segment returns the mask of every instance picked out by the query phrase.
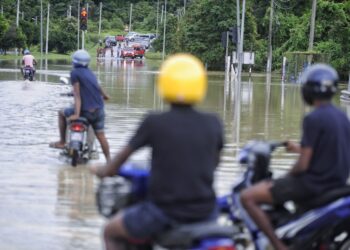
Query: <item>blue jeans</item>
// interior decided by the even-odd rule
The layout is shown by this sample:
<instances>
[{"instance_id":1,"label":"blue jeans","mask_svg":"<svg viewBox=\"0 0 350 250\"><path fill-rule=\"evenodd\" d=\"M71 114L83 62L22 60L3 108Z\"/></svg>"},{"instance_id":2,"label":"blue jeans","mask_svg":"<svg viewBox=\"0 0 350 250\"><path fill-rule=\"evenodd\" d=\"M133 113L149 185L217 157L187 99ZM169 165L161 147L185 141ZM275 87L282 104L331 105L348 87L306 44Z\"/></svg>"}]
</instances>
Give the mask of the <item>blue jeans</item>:
<instances>
[{"instance_id":1,"label":"blue jeans","mask_svg":"<svg viewBox=\"0 0 350 250\"><path fill-rule=\"evenodd\" d=\"M165 215L161 209L157 207L154 203L146 201L134 205L123 210L123 223L128 233L132 238L137 239L149 239L156 235L168 228L175 222L170 218Z\"/></svg>"},{"instance_id":2,"label":"blue jeans","mask_svg":"<svg viewBox=\"0 0 350 250\"><path fill-rule=\"evenodd\" d=\"M105 115L103 107L102 109L96 109L95 111L91 112L87 111L83 111L81 112L81 116L87 119L90 124L93 128L95 132L102 132L104 131ZM62 112L64 112L64 116L67 118L72 115L73 115L75 111L74 108L67 108Z\"/></svg>"},{"instance_id":3,"label":"blue jeans","mask_svg":"<svg viewBox=\"0 0 350 250\"><path fill-rule=\"evenodd\" d=\"M128 233L132 238L144 240L145 239L151 239L158 234L165 231L170 229L179 224L177 221L169 217L156 205L150 201L144 201L136 204L123 210L123 223ZM207 219L203 219L203 221L209 221L216 220L218 214L218 210L217 206Z\"/></svg>"}]
</instances>

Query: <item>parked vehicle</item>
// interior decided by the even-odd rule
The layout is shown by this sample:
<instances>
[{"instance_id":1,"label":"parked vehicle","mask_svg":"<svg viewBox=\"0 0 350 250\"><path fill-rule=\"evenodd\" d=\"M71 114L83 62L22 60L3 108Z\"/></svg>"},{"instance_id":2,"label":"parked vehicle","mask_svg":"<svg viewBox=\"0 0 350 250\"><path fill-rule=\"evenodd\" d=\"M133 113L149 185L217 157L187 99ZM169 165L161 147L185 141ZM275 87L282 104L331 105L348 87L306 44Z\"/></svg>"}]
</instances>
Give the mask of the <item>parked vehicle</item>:
<instances>
[{"instance_id":1,"label":"parked vehicle","mask_svg":"<svg viewBox=\"0 0 350 250\"><path fill-rule=\"evenodd\" d=\"M236 250L231 237L234 233L234 226L226 226L220 225L215 221L205 221L197 223L178 225L161 234L156 236L151 242L140 244L128 242L127 249L141 250L150 249L157 249L158 246L171 250L185 249L192 250ZM100 214L108 218L112 216L122 209L137 203L145 199L147 195L147 184L149 176L149 170L139 168L136 164L128 163L122 166L119 172L118 176L104 178L99 185L96 195L97 206Z\"/></svg>"},{"instance_id":2,"label":"parked vehicle","mask_svg":"<svg viewBox=\"0 0 350 250\"><path fill-rule=\"evenodd\" d=\"M116 39L117 42L124 42L125 38L124 35L116 35L115 39Z\"/></svg>"},{"instance_id":3,"label":"parked vehicle","mask_svg":"<svg viewBox=\"0 0 350 250\"><path fill-rule=\"evenodd\" d=\"M125 37L126 40L129 41L134 41L136 37L138 37L139 34L136 32L129 32Z\"/></svg>"},{"instance_id":4,"label":"parked vehicle","mask_svg":"<svg viewBox=\"0 0 350 250\"><path fill-rule=\"evenodd\" d=\"M125 58L129 58L127 57L134 59L135 57L135 52L134 48L130 47L125 47L121 50L121 54L120 57L124 59Z\"/></svg>"},{"instance_id":5,"label":"parked vehicle","mask_svg":"<svg viewBox=\"0 0 350 250\"><path fill-rule=\"evenodd\" d=\"M86 118L82 117L78 119L73 121L67 122L66 135L66 144L64 148L61 153L62 156L65 156L71 159L71 164L74 168L78 163L86 163L88 160L97 158L98 155L96 149L95 135L92 127L89 123ZM64 84L68 84L68 79L61 76L60 81ZM72 97L74 93L70 92L61 94L61 96L65 96Z\"/></svg>"},{"instance_id":6,"label":"parked vehicle","mask_svg":"<svg viewBox=\"0 0 350 250\"><path fill-rule=\"evenodd\" d=\"M139 36L140 37L135 38L133 42L134 44L138 44L142 46L146 49L148 49L150 46L151 42L149 38L144 36L143 37Z\"/></svg>"},{"instance_id":7,"label":"parked vehicle","mask_svg":"<svg viewBox=\"0 0 350 250\"><path fill-rule=\"evenodd\" d=\"M349 186L326 192L325 194L308 201L302 204L295 204L294 209L288 209L284 206L280 207L275 207L269 206L263 208L268 213L277 235L290 249L298 249L317 250L326 249L343 250L350 249L350 186ZM245 146L239 153L239 163L246 165L246 170L239 181L232 189L232 193L219 199L219 205L222 212L228 214L234 225L236 225L240 233L234 235L233 237L236 244L242 243L244 247L247 240L252 240L256 250L265 250L270 243L266 237L255 224L244 209L240 200L240 191L264 179L272 178L272 173L269 166L272 152L278 147L286 144L282 143L276 143L260 141L253 141Z\"/></svg>"},{"instance_id":8,"label":"parked vehicle","mask_svg":"<svg viewBox=\"0 0 350 250\"><path fill-rule=\"evenodd\" d=\"M134 52L134 56L135 58L138 57L142 59L144 57L145 53L145 48L143 46L136 44L134 45L133 46Z\"/></svg>"},{"instance_id":9,"label":"parked vehicle","mask_svg":"<svg viewBox=\"0 0 350 250\"><path fill-rule=\"evenodd\" d=\"M104 39L106 47L116 46L117 45L117 41L115 36L108 36Z\"/></svg>"},{"instance_id":10,"label":"parked vehicle","mask_svg":"<svg viewBox=\"0 0 350 250\"><path fill-rule=\"evenodd\" d=\"M23 76L24 80L26 80L33 81L34 77L34 72L33 68L29 66L25 66L23 69Z\"/></svg>"}]
</instances>

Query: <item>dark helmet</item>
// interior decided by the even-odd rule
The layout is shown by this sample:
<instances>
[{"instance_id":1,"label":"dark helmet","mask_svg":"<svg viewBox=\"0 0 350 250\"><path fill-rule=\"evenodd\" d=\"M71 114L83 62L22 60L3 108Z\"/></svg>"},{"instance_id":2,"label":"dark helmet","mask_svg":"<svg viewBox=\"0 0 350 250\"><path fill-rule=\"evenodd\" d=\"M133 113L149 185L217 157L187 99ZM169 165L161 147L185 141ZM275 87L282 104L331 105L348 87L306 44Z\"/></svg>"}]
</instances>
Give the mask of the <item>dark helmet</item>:
<instances>
[{"instance_id":1,"label":"dark helmet","mask_svg":"<svg viewBox=\"0 0 350 250\"><path fill-rule=\"evenodd\" d=\"M328 65L324 64L316 64L307 68L302 75L301 79L302 89L302 95L304 100L308 105L312 105L315 100L330 100L337 90L337 84L339 79L338 74L335 69Z\"/></svg>"},{"instance_id":2,"label":"dark helmet","mask_svg":"<svg viewBox=\"0 0 350 250\"><path fill-rule=\"evenodd\" d=\"M30 53L31 52L27 49L25 49L23 53L25 54L23 55L29 55Z\"/></svg>"},{"instance_id":3,"label":"dark helmet","mask_svg":"<svg viewBox=\"0 0 350 250\"><path fill-rule=\"evenodd\" d=\"M89 54L86 50L77 50L72 56L72 62L75 67L80 66L87 67L91 59L90 55Z\"/></svg>"}]
</instances>

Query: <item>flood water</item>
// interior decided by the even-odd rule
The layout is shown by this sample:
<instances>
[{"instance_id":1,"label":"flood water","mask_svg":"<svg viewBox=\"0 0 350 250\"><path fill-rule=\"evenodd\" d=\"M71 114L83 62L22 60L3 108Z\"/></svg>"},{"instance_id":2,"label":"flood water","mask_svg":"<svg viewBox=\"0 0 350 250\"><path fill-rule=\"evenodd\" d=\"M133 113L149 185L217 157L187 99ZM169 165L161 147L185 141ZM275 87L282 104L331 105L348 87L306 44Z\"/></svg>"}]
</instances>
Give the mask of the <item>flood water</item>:
<instances>
[{"instance_id":1,"label":"flood water","mask_svg":"<svg viewBox=\"0 0 350 250\"><path fill-rule=\"evenodd\" d=\"M37 81L25 86L19 71L19 61L0 61L0 184L0 249L8 250L47 249L55 250L73 249L82 250L103 249L101 239L101 230L105 221L97 212L95 204L95 190L98 180L90 174L85 164L73 169L64 159L59 157L59 151L48 147L48 143L58 139L57 118L57 110L70 105L73 99L59 95L69 91L69 87L60 85L58 80L61 75L69 75L70 62L64 60L43 62L38 68ZM246 75L240 90L226 84L224 74L220 72L209 72L209 85L207 99L199 106L202 110L217 113L223 120L226 142L220 165L217 171L215 184L218 195L227 192L237 176L244 169L236 163L236 150L251 139L282 140L288 139L297 141L300 136L300 123L303 116L309 110L301 103L299 86L292 84L281 84L279 75L273 76L270 83L263 74L255 76L249 80ZM159 62L149 61L109 61L93 62L91 66L111 98L106 104L106 133L113 155L126 143L145 114L151 110L166 110L167 106L158 98L155 82L158 70ZM272 165L278 176L290 167L296 156L280 150L274 154ZM145 162L149 159L149 150L144 149L132 156L131 160ZM104 158L99 147L99 160L90 161L89 164L104 164ZM338 96L335 103L345 110L350 110L345 104L338 102Z\"/></svg>"}]
</instances>

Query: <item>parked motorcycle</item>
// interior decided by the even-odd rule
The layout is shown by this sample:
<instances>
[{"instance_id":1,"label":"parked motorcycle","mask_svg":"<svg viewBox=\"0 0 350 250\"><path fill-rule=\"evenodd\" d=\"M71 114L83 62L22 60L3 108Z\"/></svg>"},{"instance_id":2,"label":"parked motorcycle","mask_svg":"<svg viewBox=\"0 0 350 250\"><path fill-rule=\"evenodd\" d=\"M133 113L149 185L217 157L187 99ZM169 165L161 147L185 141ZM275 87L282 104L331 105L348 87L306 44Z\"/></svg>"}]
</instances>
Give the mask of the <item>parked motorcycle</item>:
<instances>
[{"instance_id":1,"label":"parked motorcycle","mask_svg":"<svg viewBox=\"0 0 350 250\"><path fill-rule=\"evenodd\" d=\"M135 245L135 243L128 243L128 249L142 250L149 249L155 249L160 246L160 247L172 250L188 249L193 250L236 250L232 238L234 231L233 226L226 226L220 225L215 221L206 221L197 223L181 225L177 225L170 230L156 236L152 243L141 244ZM131 163L127 163L122 166L119 172L118 176L104 178L99 185L96 195L97 206L100 214L108 218L114 215L121 209L146 199L147 193L147 185L149 177L149 170L142 169Z\"/></svg>"},{"instance_id":2,"label":"parked motorcycle","mask_svg":"<svg viewBox=\"0 0 350 250\"><path fill-rule=\"evenodd\" d=\"M24 80L26 80L33 81L34 77L34 72L33 68L29 66L25 66L23 69L23 74Z\"/></svg>"},{"instance_id":3,"label":"parked motorcycle","mask_svg":"<svg viewBox=\"0 0 350 250\"><path fill-rule=\"evenodd\" d=\"M65 147L61 153L61 155L71 158L71 165L75 167L78 163L85 164L88 160L93 159L98 159L98 154L96 148L96 141L94 132L92 127L86 118L80 117L79 119L72 121L67 121L66 136L66 143ZM59 81L63 84L68 85L69 83L68 79L62 76ZM72 97L74 93L70 92L61 94L61 96L67 96Z\"/></svg>"},{"instance_id":4,"label":"parked motorcycle","mask_svg":"<svg viewBox=\"0 0 350 250\"><path fill-rule=\"evenodd\" d=\"M302 204L286 205L281 207L265 206L263 208L268 214L274 226L277 235L290 249L317 250L350 250L350 185L336 190L332 190ZM276 143L260 141L254 141L247 144L239 153L239 162L246 166L246 170L240 180L232 189L232 193L219 199L218 202L222 212L227 214L240 233L234 235L234 240L236 244L240 244L246 247L249 241L253 242L256 250L265 250L270 243L263 233L258 228L249 216L243 207L240 200L240 191L263 179L267 179L272 177L272 173L269 166L272 152L278 147L285 145L284 143Z\"/></svg>"}]
</instances>

